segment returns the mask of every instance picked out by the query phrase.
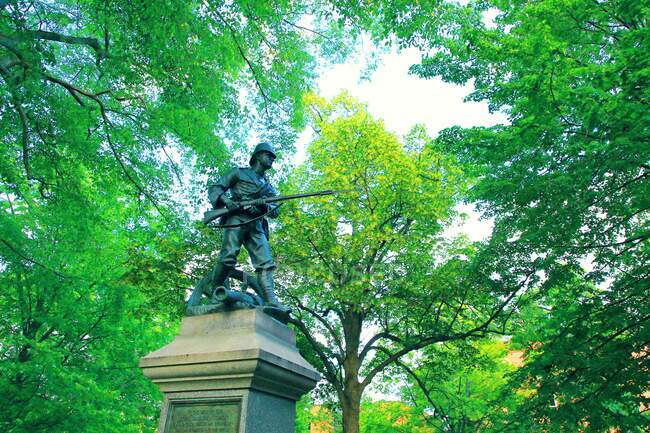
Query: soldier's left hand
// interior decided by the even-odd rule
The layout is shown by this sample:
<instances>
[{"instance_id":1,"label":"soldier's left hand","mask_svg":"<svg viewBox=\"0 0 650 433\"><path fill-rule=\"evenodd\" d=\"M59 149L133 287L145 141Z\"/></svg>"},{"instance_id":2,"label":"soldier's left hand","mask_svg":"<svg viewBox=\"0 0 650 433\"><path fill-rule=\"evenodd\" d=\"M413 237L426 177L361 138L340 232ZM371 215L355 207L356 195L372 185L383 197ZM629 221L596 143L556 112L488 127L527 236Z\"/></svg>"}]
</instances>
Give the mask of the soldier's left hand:
<instances>
[{"instance_id":1,"label":"soldier's left hand","mask_svg":"<svg viewBox=\"0 0 650 433\"><path fill-rule=\"evenodd\" d=\"M264 207L262 206L266 204L265 203L264 199L254 199L256 200L252 200L251 204L255 206Z\"/></svg>"}]
</instances>

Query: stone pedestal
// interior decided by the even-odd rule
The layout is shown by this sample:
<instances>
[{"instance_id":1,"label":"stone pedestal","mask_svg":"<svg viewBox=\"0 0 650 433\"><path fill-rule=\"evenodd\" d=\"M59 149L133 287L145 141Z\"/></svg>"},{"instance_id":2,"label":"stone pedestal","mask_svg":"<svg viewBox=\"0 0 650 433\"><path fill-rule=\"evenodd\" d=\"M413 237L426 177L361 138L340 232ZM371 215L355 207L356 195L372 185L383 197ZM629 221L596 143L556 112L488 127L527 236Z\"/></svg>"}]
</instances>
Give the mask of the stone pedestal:
<instances>
[{"instance_id":1,"label":"stone pedestal","mask_svg":"<svg viewBox=\"0 0 650 433\"><path fill-rule=\"evenodd\" d=\"M250 309L183 318L180 334L168 345L142 358L139 364L144 374L159 386L165 397L161 413L159 433L293 433L295 429L295 401L314 387L320 376L299 354L295 345L295 336L292 330L256 309Z\"/></svg>"}]
</instances>

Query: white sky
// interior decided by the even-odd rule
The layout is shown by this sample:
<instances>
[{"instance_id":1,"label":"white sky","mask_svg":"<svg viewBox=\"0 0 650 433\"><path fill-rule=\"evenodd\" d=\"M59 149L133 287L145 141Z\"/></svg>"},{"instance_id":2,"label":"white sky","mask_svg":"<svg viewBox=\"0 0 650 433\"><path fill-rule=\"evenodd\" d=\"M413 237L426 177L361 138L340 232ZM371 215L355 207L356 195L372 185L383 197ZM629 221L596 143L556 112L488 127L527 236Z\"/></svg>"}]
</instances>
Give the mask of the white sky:
<instances>
[{"instance_id":1,"label":"white sky","mask_svg":"<svg viewBox=\"0 0 650 433\"><path fill-rule=\"evenodd\" d=\"M407 133L414 124L420 123L426 126L430 135L435 136L442 129L456 125L466 127L482 125L486 126L505 121L505 117L490 114L485 103L463 102L464 97L471 91L471 87L448 84L439 79L424 79L408 74L409 66L419 62L420 56L418 51L413 48L399 52L393 51L383 56L381 64L373 74L370 81L359 82L358 78L362 67L358 58L353 58L350 62L334 67L322 75L318 82L320 95L330 99L344 89L360 100L368 104L370 112L375 116L383 119L389 129L401 135Z\"/></svg>"},{"instance_id":2,"label":"white sky","mask_svg":"<svg viewBox=\"0 0 650 433\"><path fill-rule=\"evenodd\" d=\"M375 117L382 119L388 129L400 135L406 134L414 125L419 123L425 126L430 136L435 137L443 129L456 125L464 127L479 126L487 126L508 122L504 114L490 114L486 103L464 102L464 98L472 91L471 86L461 86L445 83L438 79L422 79L407 72L412 64L419 63L420 55L414 48L398 52L394 50L382 56L380 64L368 81L359 81L364 67L363 54L354 56L347 62L322 71L317 82L317 90L320 96L330 99L345 90L357 99L367 104L369 112ZM472 242L487 238L492 230L492 222L480 220L480 216L474 210L473 206L459 204L458 209L468 215L464 225L449 229L449 236L464 232ZM312 137L312 131L308 128L299 138L294 163L301 163L305 157L305 147Z\"/></svg>"}]
</instances>

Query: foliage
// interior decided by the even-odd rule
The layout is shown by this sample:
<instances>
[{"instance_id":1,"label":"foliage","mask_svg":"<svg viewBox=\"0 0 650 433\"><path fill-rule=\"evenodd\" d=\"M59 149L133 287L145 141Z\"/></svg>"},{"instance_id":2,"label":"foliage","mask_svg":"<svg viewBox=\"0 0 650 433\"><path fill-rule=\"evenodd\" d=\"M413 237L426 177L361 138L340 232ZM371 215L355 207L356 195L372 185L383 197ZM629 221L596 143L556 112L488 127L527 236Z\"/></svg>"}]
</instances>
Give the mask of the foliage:
<instances>
[{"instance_id":1,"label":"foliage","mask_svg":"<svg viewBox=\"0 0 650 433\"><path fill-rule=\"evenodd\" d=\"M72 431L152 431L155 427L157 397L135 367L139 356L169 339L187 288L209 261L215 236L193 227L179 199L198 194L200 175L214 176L240 151L251 128L287 152L298 128L310 120L319 137L309 147L310 160L291 174L286 190L352 188L354 193L287 206L278 232L284 293L300 313L294 322L315 363L342 404L345 433L358 432L362 392L387 368L409 371L403 356L428 347L430 366L421 366L420 374L485 374L494 381L489 396L502 386L500 367L463 373L455 357L430 344L519 330L515 339L529 349L527 366L512 376L511 388L530 387L537 391L498 427L520 431L641 431L649 420L639 409L648 406L648 286L649 136L648 85L650 53L647 0L479 0L463 5L443 1L389 2L318 1L235 2L47 1L0 0L0 374L0 428L9 432ZM476 87L469 98L509 114L511 123L490 128L449 129L432 141L419 127L401 141L345 94L328 103L313 96L301 99L314 77L316 52L340 60L362 28L377 41L420 47L425 57L412 73ZM441 237L468 176L473 180L466 197L496 221L492 240L479 247ZM486 408L472 400L452 399L452 419L478 419ZM365 420L380 425L371 407Z\"/></svg>"},{"instance_id":2,"label":"foliage","mask_svg":"<svg viewBox=\"0 0 650 433\"><path fill-rule=\"evenodd\" d=\"M408 370L405 379L407 385L402 388L402 398L427 414L426 419L427 423L438 431L444 431L452 433L500 431L499 421L521 405L523 401L530 393L530 389L522 388L511 390L508 376L523 364L522 355L524 351L515 351L512 345L503 341L486 339L480 341L431 346L423 351L422 357L417 362L417 368Z\"/></svg>"},{"instance_id":3,"label":"foliage","mask_svg":"<svg viewBox=\"0 0 650 433\"><path fill-rule=\"evenodd\" d=\"M312 402L308 395L301 398L296 404L296 433L309 433L312 418L311 413L313 407L314 407Z\"/></svg>"},{"instance_id":4,"label":"foliage","mask_svg":"<svg viewBox=\"0 0 650 433\"><path fill-rule=\"evenodd\" d=\"M531 361L522 372L539 391L513 417L512 427L529 431L575 431L578 425L585 431L603 432L612 427L627 431L643 431L649 419L640 412L649 401L643 393L647 388L650 305L648 297L650 184L649 101L650 44L647 19L650 8L647 1L612 0L472 1L466 6L440 3L428 26L415 26L423 18L406 15L392 21L403 43L425 49L425 58L411 70L422 77L439 76L451 83L474 83L475 90L467 99L488 102L492 110L501 110L509 115L510 124L491 128L451 129L442 133L437 143L457 156L468 172L477 178L468 195L496 223L492 239L482 250L482 255L514 264L533 262L544 283L528 295L536 297L536 305L521 306L531 316L529 333L521 338L531 344ZM519 273L518 266L500 266L495 275L501 278ZM513 386L523 377L517 374Z\"/></svg>"},{"instance_id":5,"label":"foliage","mask_svg":"<svg viewBox=\"0 0 650 433\"><path fill-rule=\"evenodd\" d=\"M296 433L335 433L333 412L325 406L319 405L315 405L309 395L305 395L297 402L296 409Z\"/></svg>"},{"instance_id":6,"label":"foliage","mask_svg":"<svg viewBox=\"0 0 650 433\"><path fill-rule=\"evenodd\" d=\"M276 241L282 248L279 252L279 266L287 300L295 306L298 318L292 322L303 335L314 356L310 360L323 374L342 406L345 433L358 431L359 404L364 391L378 374L407 354L436 342L462 339L501 331L500 318L523 283L515 282L506 291L501 283L496 292L479 266L466 273L473 250L461 240L449 241L442 238L442 231L453 219L454 197L462 187L460 173L452 160L436 149L421 128L415 128L402 142L368 114L364 106L343 93L329 102L310 96L317 138L308 146L308 161L293 172L286 187L290 190L352 189L353 193L286 206L283 210Z\"/></svg>"},{"instance_id":7,"label":"foliage","mask_svg":"<svg viewBox=\"0 0 650 433\"><path fill-rule=\"evenodd\" d=\"M609 292L568 271L560 275L552 275L543 301L554 306L550 311L539 307L527 311L527 325L519 332L518 339L529 346L528 355L530 363L513 377L510 383L523 383L535 389L533 398L525 401L508 422L515 428L534 431L539 426L529 426L530 420L521 417L521 413L545 413L543 424L557 425L557 431L575 431L575 423L583 426L584 431L605 431L613 426L624 431L642 431L648 424L647 414L642 413L643 404L647 403L647 350L642 339L647 331L625 316L636 313L618 299L610 301L613 296ZM639 303L634 309L647 315L648 307ZM550 408L538 407L550 401ZM504 389L504 396L510 393Z\"/></svg>"},{"instance_id":8,"label":"foliage","mask_svg":"<svg viewBox=\"0 0 650 433\"><path fill-rule=\"evenodd\" d=\"M167 318L161 311L153 315L134 272L149 272L135 268L129 251L135 244L152 245L152 234L164 232L159 229L120 228L110 217L127 217L139 213L136 206L128 206L119 213L111 203L96 209L97 220L76 207L73 200L52 206L37 207L29 212L16 203L10 221L6 216L1 227L4 251L0 298L2 339L0 346L0 396L0 427L5 432L89 431L132 431L153 430L156 424L157 394L137 369L138 358L163 343L175 329L166 325ZM18 242L26 237L30 242ZM101 214L106 208L109 215Z\"/></svg>"},{"instance_id":9,"label":"foliage","mask_svg":"<svg viewBox=\"0 0 650 433\"><path fill-rule=\"evenodd\" d=\"M421 411L417 408L398 401L381 401L371 402L367 401L362 404L360 422L360 433L432 433L436 430L430 427L427 427L425 419Z\"/></svg>"},{"instance_id":10,"label":"foliage","mask_svg":"<svg viewBox=\"0 0 650 433\"><path fill-rule=\"evenodd\" d=\"M302 95L313 79L314 55L323 43L340 49L356 32L341 32L328 9L319 3L284 1L271 3L194 1L36 1L0 0L0 379L0 430L11 432L68 431L154 431L159 397L137 369L137 358L163 343L173 332L187 290L214 248L214 236L193 227L185 210L197 204L187 198L203 186L202 176L215 174L227 165L230 154L245 148L245 139L251 128L265 127L266 137L285 150L303 120ZM297 23L306 14L313 15L314 29Z\"/></svg>"}]
</instances>

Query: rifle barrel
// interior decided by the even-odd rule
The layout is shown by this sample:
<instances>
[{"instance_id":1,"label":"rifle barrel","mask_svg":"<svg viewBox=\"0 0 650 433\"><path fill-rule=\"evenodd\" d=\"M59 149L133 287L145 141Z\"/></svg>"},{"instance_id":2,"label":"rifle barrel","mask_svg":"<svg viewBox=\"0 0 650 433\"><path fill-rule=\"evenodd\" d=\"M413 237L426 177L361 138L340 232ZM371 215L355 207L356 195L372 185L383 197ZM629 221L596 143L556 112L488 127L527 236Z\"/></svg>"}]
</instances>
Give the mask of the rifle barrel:
<instances>
[{"instance_id":1,"label":"rifle barrel","mask_svg":"<svg viewBox=\"0 0 650 433\"><path fill-rule=\"evenodd\" d=\"M265 199L266 202L269 203L294 199L316 196L331 195L339 193L344 193L351 192L354 190L326 190L322 191L306 193L301 193L281 196L271 197Z\"/></svg>"},{"instance_id":2,"label":"rifle barrel","mask_svg":"<svg viewBox=\"0 0 650 433\"><path fill-rule=\"evenodd\" d=\"M316 196L331 195L339 193L346 193L354 191L352 190L325 190L323 191L293 194L282 196L269 197L263 200L267 203L271 203L295 199ZM231 211L224 208L216 209L205 211L203 221L205 225L212 221L230 213L236 211L236 210ZM248 201L242 202L247 204Z\"/></svg>"}]
</instances>

